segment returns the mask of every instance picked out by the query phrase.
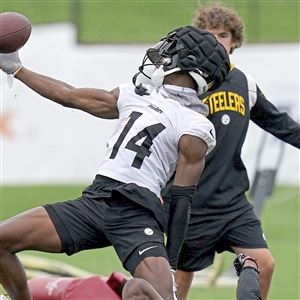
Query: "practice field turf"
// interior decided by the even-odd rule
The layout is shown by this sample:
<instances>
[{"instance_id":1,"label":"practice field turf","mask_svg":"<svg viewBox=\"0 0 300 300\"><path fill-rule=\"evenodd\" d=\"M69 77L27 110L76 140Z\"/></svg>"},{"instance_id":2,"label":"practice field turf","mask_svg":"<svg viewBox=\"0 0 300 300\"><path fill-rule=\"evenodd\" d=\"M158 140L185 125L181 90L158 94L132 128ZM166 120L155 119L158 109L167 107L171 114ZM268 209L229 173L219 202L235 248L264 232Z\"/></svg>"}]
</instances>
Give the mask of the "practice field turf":
<instances>
[{"instance_id":1,"label":"practice field turf","mask_svg":"<svg viewBox=\"0 0 300 300\"><path fill-rule=\"evenodd\" d=\"M191 24L192 14L199 3L208 3L213 1L207 0L145 0L141 1L131 0L95 0L91 1L83 0L58 0L46 1L24 0L0 0L0 11L15 11L25 14L35 24L54 22L72 22L77 25L78 33L77 39L84 43L120 43L155 42L173 28L179 27ZM300 4L299 0L270 0L260 1L246 0L240 1L232 0L219 1L229 5L239 12L245 24L246 41L251 42L292 42L299 41Z\"/></svg>"},{"instance_id":2,"label":"practice field turf","mask_svg":"<svg viewBox=\"0 0 300 300\"><path fill-rule=\"evenodd\" d=\"M299 271L300 262L299 257L300 250L299 235L300 227L299 206L299 188L295 187L281 187L276 189L274 195L268 199L263 211L262 220L264 231L276 260L277 264L269 300L296 300L300 299L299 283L300 282ZM83 186L38 186L34 187L2 187L0 191L0 202L1 220L9 217L26 209L45 203L63 200L72 199L80 195ZM47 254L30 251L26 253L63 261L96 274L108 275L115 271L120 271L125 273L115 254L111 248L82 252L70 257L60 254ZM231 300L235 299L235 292L234 288L219 288L221 287L207 288L200 287L192 289L189 300L199 300L203 299L208 300ZM227 263L231 265L232 257L229 253L227 259Z\"/></svg>"}]
</instances>

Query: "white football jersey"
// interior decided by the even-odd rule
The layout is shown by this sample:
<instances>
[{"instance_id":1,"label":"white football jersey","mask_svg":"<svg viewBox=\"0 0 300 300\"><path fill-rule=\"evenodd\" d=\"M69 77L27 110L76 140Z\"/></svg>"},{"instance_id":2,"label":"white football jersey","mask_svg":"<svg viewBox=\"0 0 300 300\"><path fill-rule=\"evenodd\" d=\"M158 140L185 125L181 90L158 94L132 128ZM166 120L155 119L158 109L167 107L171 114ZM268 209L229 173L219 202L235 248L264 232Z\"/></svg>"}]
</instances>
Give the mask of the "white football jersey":
<instances>
[{"instance_id":1,"label":"white football jersey","mask_svg":"<svg viewBox=\"0 0 300 300\"><path fill-rule=\"evenodd\" d=\"M105 158L99 169L98 174L106 176L125 183L134 183L140 186L148 188L159 197L162 189L175 171L178 157L178 143L181 136L185 134L196 136L204 140L208 146L208 153L212 150L215 145L215 132L213 124L206 118L202 115L181 105L177 102L171 99L166 99L155 89L148 95L141 96L135 93L135 87L132 83L119 86L120 91L118 100L119 120L118 124L113 134L108 141Z\"/></svg>"}]
</instances>

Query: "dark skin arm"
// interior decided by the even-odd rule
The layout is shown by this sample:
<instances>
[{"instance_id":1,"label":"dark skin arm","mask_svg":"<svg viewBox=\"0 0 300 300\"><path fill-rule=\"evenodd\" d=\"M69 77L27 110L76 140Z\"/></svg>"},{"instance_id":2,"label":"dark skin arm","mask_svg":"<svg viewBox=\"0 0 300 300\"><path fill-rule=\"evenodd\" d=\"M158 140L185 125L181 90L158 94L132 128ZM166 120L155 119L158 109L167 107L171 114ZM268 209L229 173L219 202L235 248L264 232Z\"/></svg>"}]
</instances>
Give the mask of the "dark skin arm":
<instances>
[{"instance_id":1,"label":"dark skin arm","mask_svg":"<svg viewBox=\"0 0 300 300\"><path fill-rule=\"evenodd\" d=\"M205 165L205 156L207 152L208 147L206 143L201 139L195 136L188 135L184 135L180 138L179 145L179 149L178 162L175 176L173 184L179 186L188 186L197 185L197 184L202 173Z\"/></svg>"},{"instance_id":2,"label":"dark skin arm","mask_svg":"<svg viewBox=\"0 0 300 300\"><path fill-rule=\"evenodd\" d=\"M191 202L195 191L195 187L203 171L205 164L205 156L208 148L206 143L200 138L188 135L181 136L179 143L179 155L175 178L171 191L172 199L170 204L168 228L167 233L168 237L167 244L167 252L169 257L169 261L172 269L177 269L177 263L180 251L185 238L188 226Z\"/></svg>"},{"instance_id":3,"label":"dark skin arm","mask_svg":"<svg viewBox=\"0 0 300 300\"><path fill-rule=\"evenodd\" d=\"M117 88L111 91L101 90L103 89L85 88L76 88L66 83L34 72L22 67L22 68L15 77L21 81L30 88L42 96L66 107L75 108L86 112L100 118L110 119L114 119L118 118L117 102L119 95L119 89Z\"/></svg>"}]
</instances>

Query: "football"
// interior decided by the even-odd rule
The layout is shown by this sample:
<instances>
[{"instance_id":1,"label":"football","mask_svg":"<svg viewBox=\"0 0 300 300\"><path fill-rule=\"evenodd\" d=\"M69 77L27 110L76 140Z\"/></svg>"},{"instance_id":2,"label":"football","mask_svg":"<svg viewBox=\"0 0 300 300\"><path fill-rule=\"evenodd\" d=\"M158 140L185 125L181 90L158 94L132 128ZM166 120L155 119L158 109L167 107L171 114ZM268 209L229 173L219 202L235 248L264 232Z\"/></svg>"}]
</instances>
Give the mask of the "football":
<instances>
[{"instance_id":1,"label":"football","mask_svg":"<svg viewBox=\"0 0 300 300\"><path fill-rule=\"evenodd\" d=\"M30 21L26 17L21 14L14 12L4 12L0 14L0 53L8 53L16 51L22 47L26 43L30 36L31 32L31 28L32 26Z\"/></svg>"}]
</instances>

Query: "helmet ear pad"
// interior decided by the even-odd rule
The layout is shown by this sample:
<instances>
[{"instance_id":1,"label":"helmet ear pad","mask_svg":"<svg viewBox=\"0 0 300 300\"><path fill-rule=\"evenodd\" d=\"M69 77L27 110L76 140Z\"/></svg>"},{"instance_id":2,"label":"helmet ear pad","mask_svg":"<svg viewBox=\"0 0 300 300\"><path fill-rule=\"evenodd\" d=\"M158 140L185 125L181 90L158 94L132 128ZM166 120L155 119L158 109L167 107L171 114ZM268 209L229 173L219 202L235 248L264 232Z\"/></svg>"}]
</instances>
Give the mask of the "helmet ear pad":
<instances>
[{"instance_id":1,"label":"helmet ear pad","mask_svg":"<svg viewBox=\"0 0 300 300\"><path fill-rule=\"evenodd\" d=\"M208 88L209 88L207 83L205 79L199 74L195 72L191 71L190 70L189 74L195 81L197 85L197 94L200 95L206 92L207 92Z\"/></svg>"},{"instance_id":2,"label":"helmet ear pad","mask_svg":"<svg viewBox=\"0 0 300 300\"><path fill-rule=\"evenodd\" d=\"M176 67L170 70L165 71L163 65L160 65L159 67L155 69L151 76L151 80L154 87L158 88L162 85L164 81L164 77L167 75L180 71L180 68Z\"/></svg>"},{"instance_id":3,"label":"helmet ear pad","mask_svg":"<svg viewBox=\"0 0 300 300\"><path fill-rule=\"evenodd\" d=\"M163 69L163 65L160 66L154 70L154 71L151 76L151 80L153 85L158 88L159 87L163 84L165 73Z\"/></svg>"}]
</instances>

